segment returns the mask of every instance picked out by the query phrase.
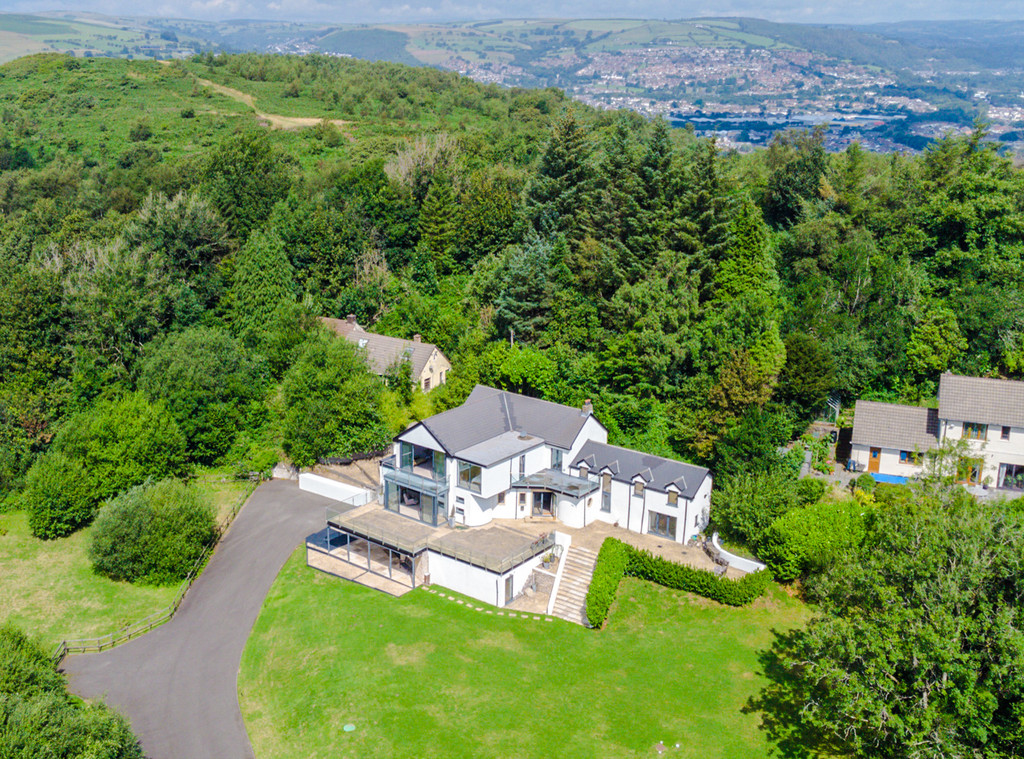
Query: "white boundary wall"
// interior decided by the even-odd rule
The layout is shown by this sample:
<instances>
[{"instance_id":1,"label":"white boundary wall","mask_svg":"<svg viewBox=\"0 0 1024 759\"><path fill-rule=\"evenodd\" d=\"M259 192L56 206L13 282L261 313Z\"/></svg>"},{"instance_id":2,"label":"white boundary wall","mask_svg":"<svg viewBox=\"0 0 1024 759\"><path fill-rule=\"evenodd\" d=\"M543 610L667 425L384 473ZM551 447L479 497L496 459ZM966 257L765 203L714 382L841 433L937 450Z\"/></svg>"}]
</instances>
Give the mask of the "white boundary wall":
<instances>
[{"instance_id":1,"label":"white boundary wall","mask_svg":"<svg viewBox=\"0 0 1024 759\"><path fill-rule=\"evenodd\" d=\"M311 473L301 473L298 478L300 489L339 501L346 500L366 492L364 489Z\"/></svg>"},{"instance_id":2,"label":"white boundary wall","mask_svg":"<svg viewBox=\"0 0 1024 759\"><path fill-rule=\"evenodd\" d=\"M712 537L712 543L722 556L728 562L729 566L749 573L753 573L761 570L766 569L766 565L756 561L737 556L726 551L720 545L718 533L716 531Z\"/></svg>"}]
</instances>

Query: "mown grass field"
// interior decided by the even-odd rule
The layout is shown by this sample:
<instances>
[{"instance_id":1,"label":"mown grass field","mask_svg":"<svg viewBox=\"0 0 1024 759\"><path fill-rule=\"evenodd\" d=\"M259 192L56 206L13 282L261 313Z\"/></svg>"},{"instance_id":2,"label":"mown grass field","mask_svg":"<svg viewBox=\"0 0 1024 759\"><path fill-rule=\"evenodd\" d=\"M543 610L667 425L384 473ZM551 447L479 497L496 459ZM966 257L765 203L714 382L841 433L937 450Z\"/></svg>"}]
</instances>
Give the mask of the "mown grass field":
<instances>
[{"instance_id":1,"label":"mown grass field","mask_svg":"<svg viewBox=\"0 0 1024 759\"><path fill-rule=\"evenodd\" d=\"M735 609L636 580L625 580L605 630L597 632L563 622L491 616L419 589L398 599L307 569L301 549L288 561L271 590L245 650L239 680L240 704L257 757L266 759L348 756L399 757L613 757L652 756L654 744L663 740L676 757L742 759L765 756L770 752L756 713L744 713L744 705L764 683L757 654L772 642L772 629L789 629L805 621L808 609L776 587L749 608Z\"/></svg>"},{"instance_id":2,"label":"mown grass field","mask_svg":"<svg viewBox=\"0 0 1024 759\"><path fill-rule=\"evenodd\" d=\"M110 633L166 606L173 597L177 586L153 587L114 581L93 572L87 553L91 537L91 526L66 538L48 541L39 540L30 535L26 512L0 513L0 622L13 622L49 647L66 638L96 637ZM221 480L220 476L199 480L212 498L220 520L236 501L251 489L249 483Z\"/></svg>"}]
</instances>

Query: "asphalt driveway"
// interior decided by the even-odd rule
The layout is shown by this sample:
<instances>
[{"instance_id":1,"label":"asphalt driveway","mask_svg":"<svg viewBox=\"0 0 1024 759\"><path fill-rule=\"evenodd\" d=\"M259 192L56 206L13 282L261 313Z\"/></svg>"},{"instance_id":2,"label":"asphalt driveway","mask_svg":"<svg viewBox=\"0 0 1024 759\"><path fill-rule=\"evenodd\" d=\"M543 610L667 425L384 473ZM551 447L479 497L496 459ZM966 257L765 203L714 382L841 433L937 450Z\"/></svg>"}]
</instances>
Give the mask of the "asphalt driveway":
<instances>
[{"instance_id":1,"label":"asphalt driveway","mask_svg":"<svg viewBox=\"0 0 1024 759\"><path fill-rule=\"evenodd\" d=\"M298 489L296 482L274 481L260 485L240 512L173 619L151 633L107 652L68 657L63 664L72 692L87 698L100 697L127 717L147 756L151 759L251 759L253 754L237 701L237 677L242 652L267 592L286 559L303 539L324 524L324 508L337 502Z\"/></svg>"}]
</instances>

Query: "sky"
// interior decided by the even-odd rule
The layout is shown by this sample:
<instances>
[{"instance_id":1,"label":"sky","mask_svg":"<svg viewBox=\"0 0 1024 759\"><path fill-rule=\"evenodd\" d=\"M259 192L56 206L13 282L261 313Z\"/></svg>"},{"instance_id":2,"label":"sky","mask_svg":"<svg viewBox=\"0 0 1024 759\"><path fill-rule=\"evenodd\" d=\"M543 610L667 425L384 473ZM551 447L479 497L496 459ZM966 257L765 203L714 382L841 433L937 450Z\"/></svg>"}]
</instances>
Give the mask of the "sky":
<instances>
[{"instance_id":1,"label":"sky","mask_svg":"<svg viewBox=\"0 0 1024 759\"><path fill-rule=\"evenodd\" d=\"M488 2L484 0L263 0L156 0L141 4L136 0L0 0L0 11L29 13L60 10L89 11L114 15L154 15L211 20L247 18L335 23L385 23L537 17L593 18L598 17L679 19L706 16L747 16L777 21L815 23L868 23L910 20L999 19L1024 20L1024 0L543 0L524 0L520 2Z\"/></svg>"}]
</instances>

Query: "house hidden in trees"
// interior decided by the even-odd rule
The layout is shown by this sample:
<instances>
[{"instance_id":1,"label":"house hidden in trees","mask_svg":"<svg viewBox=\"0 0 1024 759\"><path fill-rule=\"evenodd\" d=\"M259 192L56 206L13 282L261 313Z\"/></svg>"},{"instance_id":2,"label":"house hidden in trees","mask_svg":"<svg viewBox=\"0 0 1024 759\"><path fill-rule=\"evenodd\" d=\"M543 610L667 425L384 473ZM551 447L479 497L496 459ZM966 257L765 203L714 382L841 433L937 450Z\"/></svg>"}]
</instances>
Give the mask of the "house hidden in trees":
<instances>
[{"instance_id":1,"label":"house hidden in trees","mask_svg":"<svg viewBox=\"0 0 1024 759\"><path fill-rule=\"evenodd\" d=\"M925 453L936 448L945 441L965 440L967 450L958 463L958 479L965 484L991 484L1000 488L1024 489L1024 382L947 374L941 376L939 386L939 403L937 409L858 400L855 409L851 456L859 467L870 473L911 477L921 474Z\"/></svg>"},{"instance_id":2,"label":"house hidden in trees","mask_svg":"<svg viewBox=\"0 0 1024 759\"><path fill-rule=\"evenodd\" d=\"M412 341L368 332L356 322L355 316L350 314L343 320L323 317L319 320L327 327L350 342L358 346L364 353L372 371L380 376L385 376L389 368L402 361L409 361L412 381L425 392L445 383L451 364L441 351L433 344L423 342L420 335L414 335Z\"/></svg>"},{"instance_id":3,"label":"house hidden in trees","mask_svg":"<svg viewBox=\"0 0 1024 759\"><path fill-rule=\"evenodd\" d=\"M404 581L414 586L429 574L430 581L500 607L520 593L544 555L560 549L559 523L579 530L600 521L682 543L697 535L707 525L713 477L706 468L607 444L607 430L593 414L590 401L577 408L477 385L463 405L413 424L394 439L392 454L380 464L381 489L342 503L329 518L326 544L331 554L393 579L399 567ZM303 474L302 487L330 496L330 484L321 478Z\"/></svg>"}]
</instances>

